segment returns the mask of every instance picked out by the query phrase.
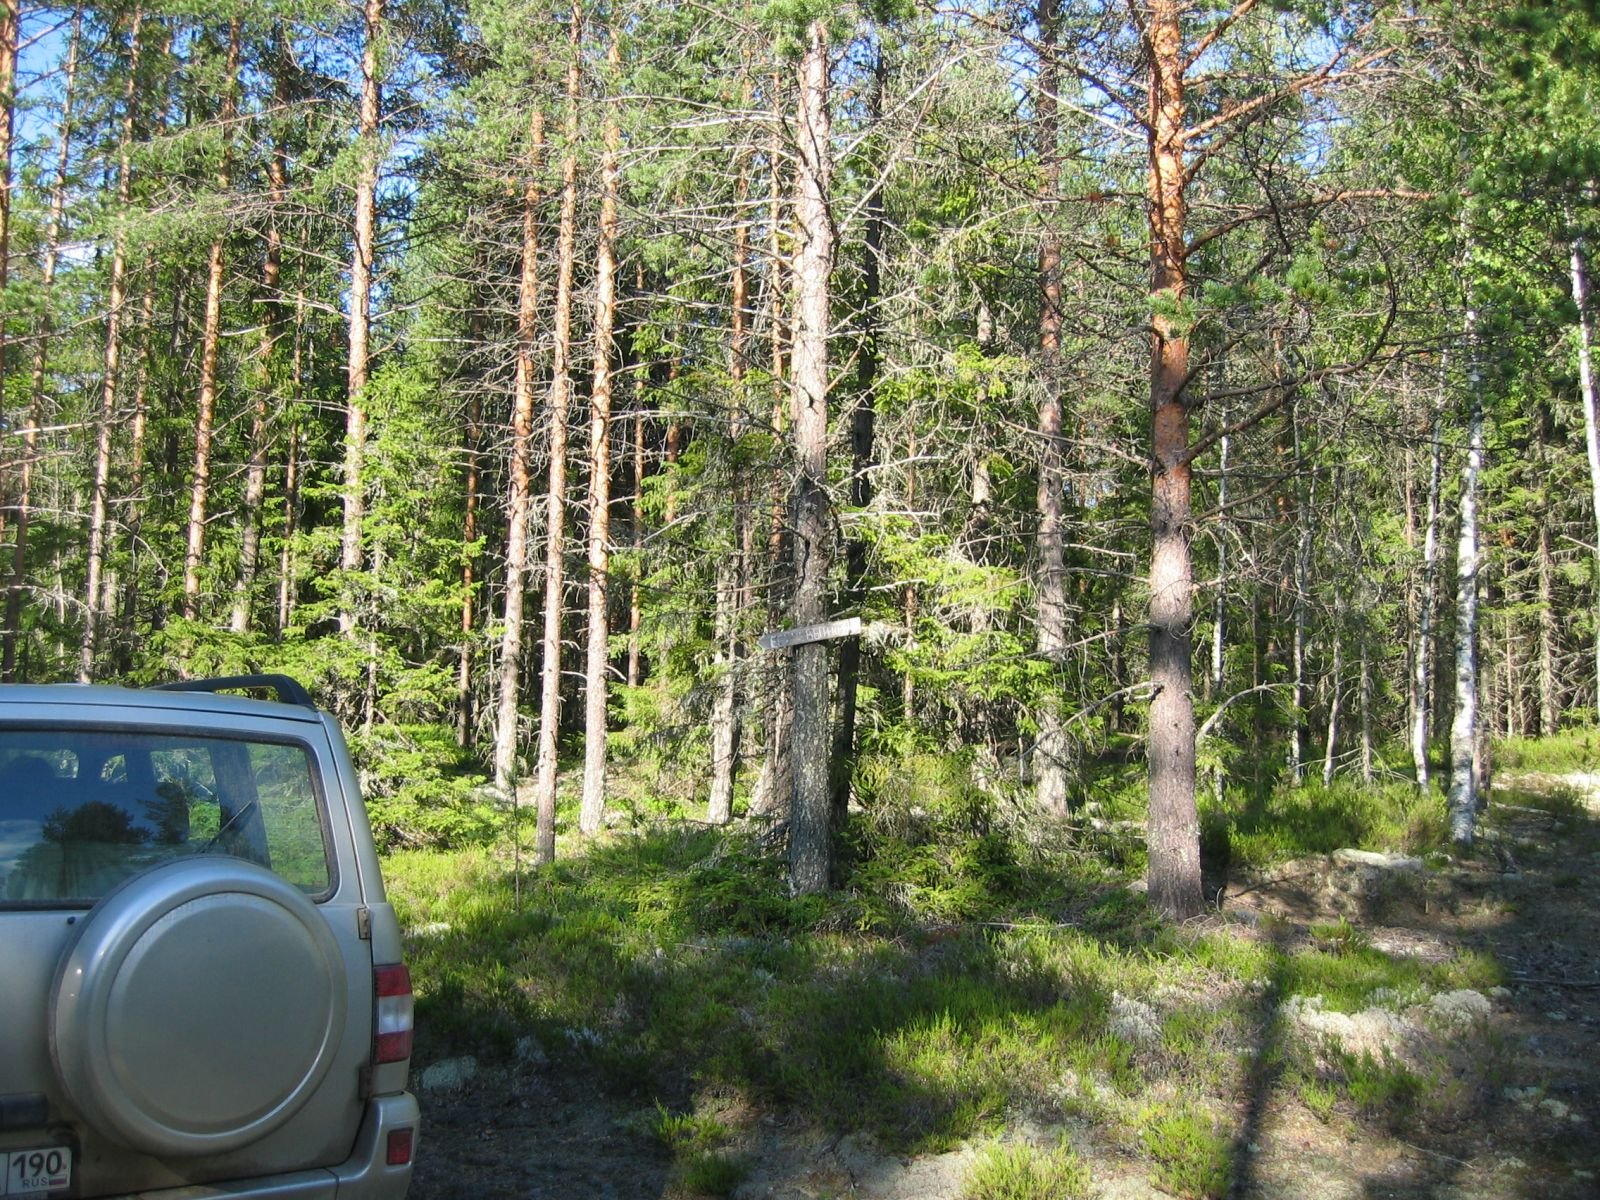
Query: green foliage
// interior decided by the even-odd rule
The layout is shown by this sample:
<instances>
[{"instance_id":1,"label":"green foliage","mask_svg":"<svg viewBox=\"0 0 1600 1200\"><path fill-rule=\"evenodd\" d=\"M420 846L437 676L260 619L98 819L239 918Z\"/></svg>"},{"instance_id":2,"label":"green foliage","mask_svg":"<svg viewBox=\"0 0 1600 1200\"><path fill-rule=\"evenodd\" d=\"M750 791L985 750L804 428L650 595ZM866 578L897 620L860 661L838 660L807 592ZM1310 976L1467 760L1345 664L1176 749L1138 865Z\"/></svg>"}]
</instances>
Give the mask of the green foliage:
<instances>
[{"instance_id":1,"label":"green foliage","mask_svg":"<svg viewBox=\"0 0 1600 1200\"><path fill-rule=\"evenodd\" d=\"M1325 854L1347 847L1382 851L1418 853L1442 846L1448 834L1443 793L1432 789L1424 793L1401 781L1372 787L1337 780L1329 790L1310 783L1300 787L1284 784L1263 795L1230 790L1222 807L1206 806L1206 825L1218 839L1226 829L1226 843L1233 862L1260 867L1310 854Z\"/></svg>"},{"instance_id":2,"label":"green foliage","mask_svg":"<svg viewBox=\"0 0 1600 1200\"><path fill-rule=\"evenodd\" d=\"M1043 1149L1023 1144L1001 1144L988 1147L975 1160L962 1189L962 1200L1075 1200L1089 1194L1091 1179L1087 1165L1065 1144Z\"/></svg>"},{"instance_id":3,"label":"green foliage","mask_svg":"<svg viewBox=\"0 0 1600 1200\"><path fill-rule=\"evenodd\" d=\"M1213 1118L1201 1111L1185 1106L1164 1106L1147 1109L1140 1116L1140 1144L1154 1164L1152 1180L1163 1190L1188 1200L1222 1200L1231 1185L1233 1143Z\"/></svg>"}]
</instances>

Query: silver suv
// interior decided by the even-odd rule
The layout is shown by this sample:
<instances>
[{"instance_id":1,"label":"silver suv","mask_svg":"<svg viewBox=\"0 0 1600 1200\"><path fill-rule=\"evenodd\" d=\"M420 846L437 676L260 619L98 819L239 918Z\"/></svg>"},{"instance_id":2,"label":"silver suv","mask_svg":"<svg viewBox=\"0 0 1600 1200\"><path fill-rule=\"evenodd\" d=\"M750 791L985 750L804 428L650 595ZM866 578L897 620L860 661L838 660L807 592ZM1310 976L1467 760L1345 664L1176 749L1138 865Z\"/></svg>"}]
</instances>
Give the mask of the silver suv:
<instances>
[{"instance_id":1,"label":"silver suv","mask_svg":"<svg viewBox=\"0 0 1600 1200\"><path fill-rule=\"evenodd\" d=\"M412 992L351 760L336 722L285 676L248 676L140 690L66 685L0 686L0 1196L270 1197L280 1200L404 1197L417 1144L418 1108L406 1087L412 1038ZM217 693L274 690L276 702Z\"/></svg>"}]
</instances>

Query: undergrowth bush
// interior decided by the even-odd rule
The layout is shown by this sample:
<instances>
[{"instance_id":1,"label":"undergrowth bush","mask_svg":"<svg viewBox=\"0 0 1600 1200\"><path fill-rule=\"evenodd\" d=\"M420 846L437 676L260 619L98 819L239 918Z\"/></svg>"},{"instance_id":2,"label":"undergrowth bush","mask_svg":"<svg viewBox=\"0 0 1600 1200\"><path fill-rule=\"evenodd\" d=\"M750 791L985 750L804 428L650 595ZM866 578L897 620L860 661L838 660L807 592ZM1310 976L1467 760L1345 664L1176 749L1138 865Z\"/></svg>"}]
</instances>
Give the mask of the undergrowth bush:
<instances>
[{"instance_id":1,"label":"undergrowth bush","mask_svg":"<svg viewBox=\"0 0 1600 1200\"><path fill-rule=\"evenodd\" d=\"M1091 1178L1087 1165L1065 1143L1049 1149L1040 1149L1026 1145L998 1145L987 1148L976 1158L963 1187L961 1200L1076 1200L1089 1194Z\"/></svg>"},{"instance_id":2,"label":"undergrowth bush","mask_svg":"<svg viewBox=\"0 0 1600 1200\"><path fill-rule=\"evenodd\" d=\"M1326 854L1345 847L1382 851L1417 853L1437 847L1448 838L1448 824L1444 795L1434 787L1421 792L1406 781L1367 786L1354 781L1337 781L1328 789L1310 782L1298 787L1285 784L1265 793L1229 791L1221 807L1212 802L1202 804L1203 824L1213 838L1223 828L1231 862L1244 865L1263 866L1311 854Z\"/></svg>"}]
</instances>

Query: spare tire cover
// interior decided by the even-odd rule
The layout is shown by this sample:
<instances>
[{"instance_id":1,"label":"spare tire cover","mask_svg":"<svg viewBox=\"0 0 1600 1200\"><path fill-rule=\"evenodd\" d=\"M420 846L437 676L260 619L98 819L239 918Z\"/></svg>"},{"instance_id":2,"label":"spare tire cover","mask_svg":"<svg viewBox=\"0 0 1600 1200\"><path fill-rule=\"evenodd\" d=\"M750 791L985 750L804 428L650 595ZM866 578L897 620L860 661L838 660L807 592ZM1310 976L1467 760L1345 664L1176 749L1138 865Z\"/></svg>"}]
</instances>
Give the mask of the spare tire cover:
<instances>
[{"instance_id":1,"label":"spare tire cover","mask_svg":"<svg viewBox=\"0 0 1600 1200\"><path fill-rule=\"evenodd\" d=\"M99 1131L131 1148L158 1155L200 1155L226 1152L253 1142L288 1120L312 1095L337 1053L346 1020L347 990L339 948L326 922L306 896L265 868L238 859L207 855L171 862L132 878L101 899L79 924L79 935L62 953L52 994L49 1046L59 1079L72 1103Z\"/></svg>"}]
</instances>

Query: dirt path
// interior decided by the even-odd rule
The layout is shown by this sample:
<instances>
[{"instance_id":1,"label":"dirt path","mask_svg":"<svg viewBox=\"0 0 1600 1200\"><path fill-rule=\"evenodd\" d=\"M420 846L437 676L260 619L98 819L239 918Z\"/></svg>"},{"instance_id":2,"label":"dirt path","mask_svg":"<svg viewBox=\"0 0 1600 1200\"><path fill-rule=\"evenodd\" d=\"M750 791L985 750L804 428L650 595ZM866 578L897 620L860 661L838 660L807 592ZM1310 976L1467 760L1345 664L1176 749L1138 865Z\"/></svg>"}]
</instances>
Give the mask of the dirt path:
<instances>
[{"instance_id":1,"label":"dirt path","mask_svg":"<svg viewBox=\"0 0 1600 1200\"><path fill-rule=\"evenodd\" d=\"M1241 1107L1245 1127L1231 1195L1257 1198L1499 1200L1503 1197L1585 1200L1600 1196L1600 988L1600 775L1501 779L1477 855L1440 866L1369 863L1358 857L1307 860L1253 879L1236 880L1214 927L1252 938L1270 937L1288 948L1313 936L1313 926L1344 916L1370 945L1388 954L1438 962L1474 950L1499 963L1505 986L1431 1001L1431 1009L1346 1015L1323 1013L1308 998L1289 998L1275 1018L1287 1036L1320 1034L1420 1064L1429 1088L1441 1090L1427 1124L1392 1132L1382 1122L1313 1115L1299 1095L1269 1074ZM654 1200L694 1195L673 1184L668 1154L649 1131L653 1112L605 1095L582 1075L551 1069L534 1047L510 1063L433 1063L418 1076L426 1126L412 1193L416 1200L516 1197ZM889 1200L957 1200L972 1162L973 1149L907 1159L881 1154L868 1138L786 1126L783 1114L746 1114L735 1148L749 1169L732 1195L742 1200L792 1200L850 1196ZM1156 1198L1145 1163L1098 1140L1092 1127L1030 1125L1020 1117L1008 1134L1045 1144L1065 1134L1092 1164L1095 1194L1108 1200ZM1580 795L1565 811L1537 798L1557 787Z\"/></svg>"}]
</instances>

